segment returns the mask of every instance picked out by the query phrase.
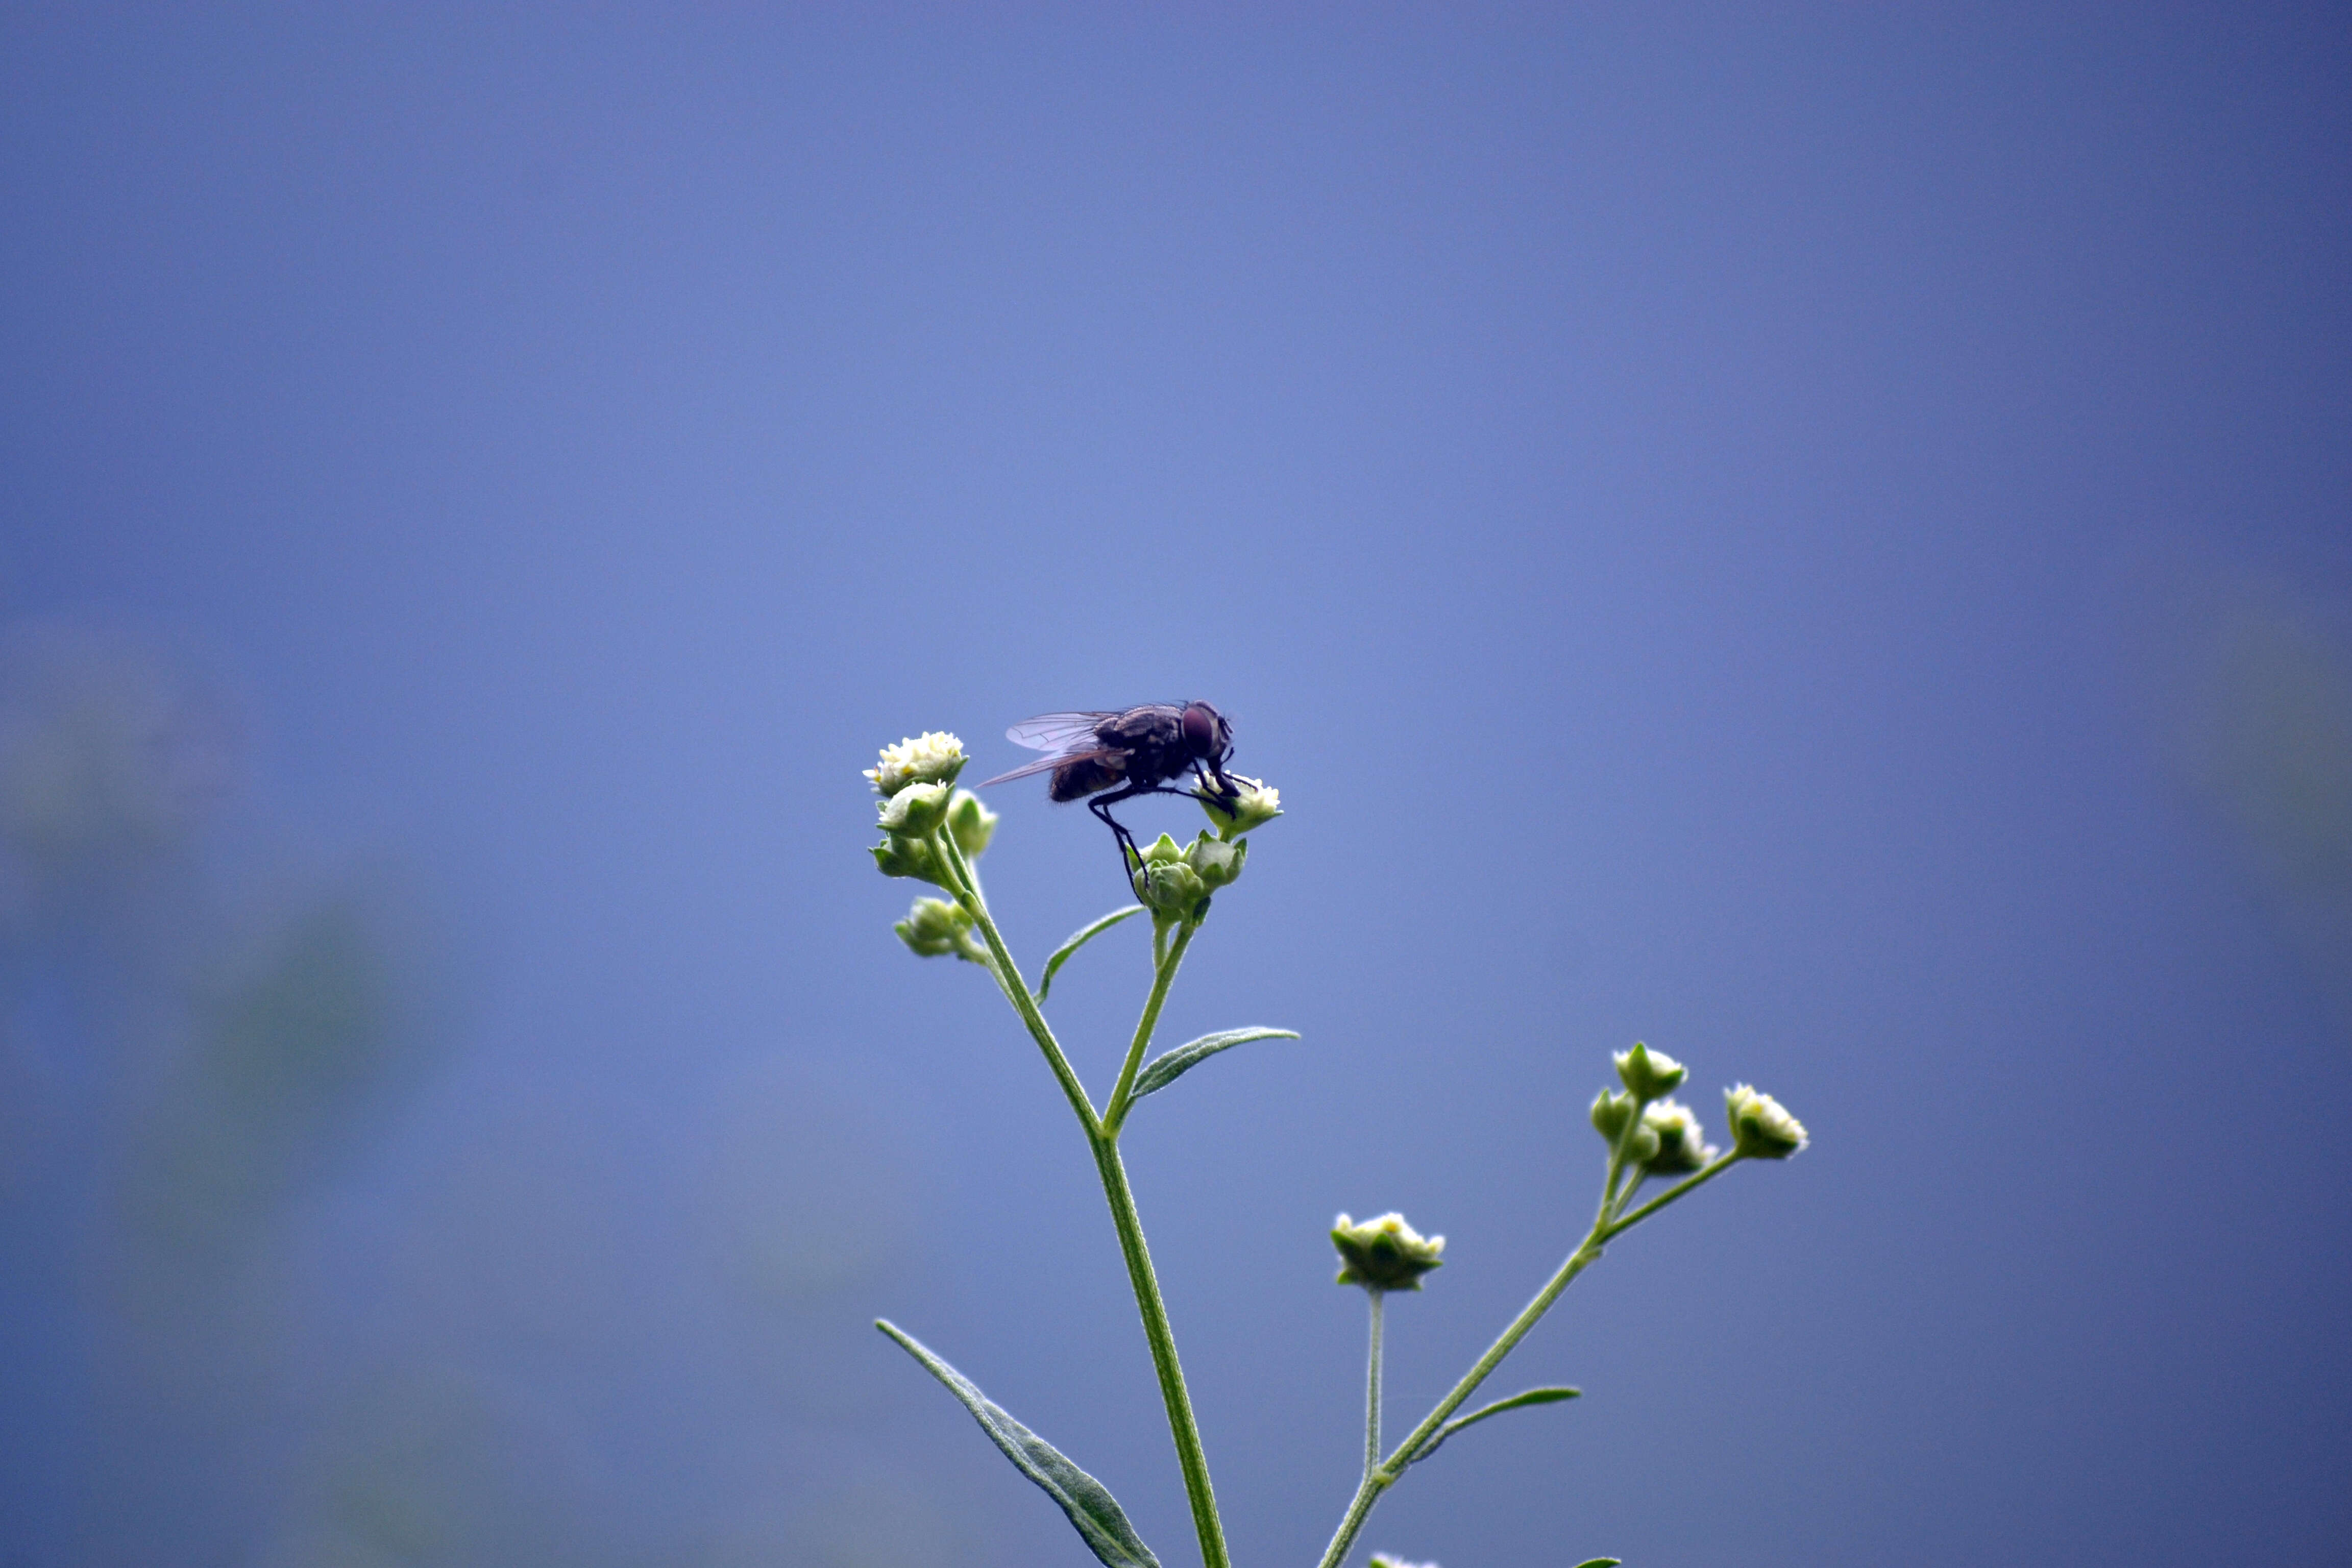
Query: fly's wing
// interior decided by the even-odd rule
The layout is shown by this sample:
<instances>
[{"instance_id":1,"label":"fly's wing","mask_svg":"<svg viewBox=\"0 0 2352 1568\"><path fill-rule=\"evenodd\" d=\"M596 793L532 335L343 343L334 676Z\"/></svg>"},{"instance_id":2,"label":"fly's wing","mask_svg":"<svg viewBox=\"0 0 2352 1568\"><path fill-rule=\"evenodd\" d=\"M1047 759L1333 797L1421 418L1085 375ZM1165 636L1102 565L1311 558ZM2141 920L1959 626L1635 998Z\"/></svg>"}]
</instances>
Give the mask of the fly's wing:
<instances>
[{"instance_id":1,"label":"fly's wing","mask_svg":"<svg viewBox=\"0 0 2352 1568\"><path fill-rule=\"evenodd\" d=\"M1102 711L1050 713L1025 720L1006 731L1007 739L1032 750L1068 752L1099 747L1097 731L1102 721L1118 717L1118 713Z\"/></svg>"},{"instance_id":2,"label":"fly's wing","mask_svg":"<svg viewBox=\"0 0 2352 1568\"><path fill-rule=\"evenodd\" d=\"M1098 748L1090 750L1050 756L982 782L979 787L983 788L1029 776L1079 762L1128 756L1128 752L1122 748Z\"/></svg>"}]
</instances>

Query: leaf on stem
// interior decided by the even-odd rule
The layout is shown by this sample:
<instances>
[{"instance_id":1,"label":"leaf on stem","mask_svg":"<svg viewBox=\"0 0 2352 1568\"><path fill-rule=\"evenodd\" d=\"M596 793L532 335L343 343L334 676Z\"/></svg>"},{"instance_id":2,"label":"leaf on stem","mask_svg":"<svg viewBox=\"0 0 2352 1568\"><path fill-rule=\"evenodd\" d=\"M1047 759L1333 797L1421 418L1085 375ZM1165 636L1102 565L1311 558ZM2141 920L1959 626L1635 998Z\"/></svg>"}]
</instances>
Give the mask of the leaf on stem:
<instances>
[{"instance_id":1,"label":"leaf on stem","mask_svg":"<svg viewBox=\"0 0 2352 1568\"><path fill-rule=\"evenodd\" d=\"M1464 1428L1494 1415L1517 1408L1559 1402L1580 1396L1580 1389L1562 1386L1548 1386L1529 1389L1482 1407L1469 1415L1451 1420L1440 1427L1425 1447L1408 1462L1416 1463L1430 1457L1448 1437Z\"/></svg>"},{"instance_id":2,"label":"leaf on stem","mask_svg":"<svg viewBox=\"0 0 2352 1568\"><path fill-rule=\"evenodd\" d=\"M1143 906L1135 903L1096 920L1074 934L1051 954L1045 963L1034 997L1041 1005L1046 998L1052 980L1061 965L1082 946L1095 936L1135 914L1143 912Z\"/></svg>"},{"instance_id":3,"label":"leaf on stem","mask_svg":"<svg viewBox=\"0 0 2352 1568\"><path fill-rule=\"evenodd\" d=\"M1297 1031L1260 1026L1254 1026L1209 1034L1161 1054L1145 1066L1138 1076L1130 1098L1130 1102L1162 1089L1205 1058L1237 1045L1267 1038L1299 1038Z\"/></svg>"},{"instance_id":4,"label":"leaf on stem","mask_svg":"<svg viewBox=\"0 0 2352 1568\"><path fill-rule=\"evenodd\" d=\"M975 1385L919 1342L886 1320L877 1320L876 1326L910 1353L964 1405L989 1437L1013 1465L1059 1505L1096 1556L1110 1568L1160 1568L1158 1560L1139 1539L1119 1504L1104 1486L983 1395Z\"/></svg>"}]
</instances>

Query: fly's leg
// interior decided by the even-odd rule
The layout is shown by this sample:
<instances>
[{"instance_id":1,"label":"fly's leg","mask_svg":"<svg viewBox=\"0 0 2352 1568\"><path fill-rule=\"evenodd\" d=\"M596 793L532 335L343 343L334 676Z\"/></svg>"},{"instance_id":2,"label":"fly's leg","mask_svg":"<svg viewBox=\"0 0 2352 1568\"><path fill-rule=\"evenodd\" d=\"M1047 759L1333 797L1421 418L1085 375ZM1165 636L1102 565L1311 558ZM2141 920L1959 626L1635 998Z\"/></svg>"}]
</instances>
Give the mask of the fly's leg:
<instances>
[{"instance_id":1,"label":"fly's leg","mask_svg":"<svg viewBox=\"0 0 2352 1568\"><path fill-rule=\"evenodd\" d=\"M1108 808L1110 805L1150 791L1131 782L1121 789L1090 797L1087 808L1110 828L1119 847L1123 871L1128 875L1131 885L1134 871L1140 866L1141 857L1129 831L1110 815Z\"/></svg>"}]
</instances>

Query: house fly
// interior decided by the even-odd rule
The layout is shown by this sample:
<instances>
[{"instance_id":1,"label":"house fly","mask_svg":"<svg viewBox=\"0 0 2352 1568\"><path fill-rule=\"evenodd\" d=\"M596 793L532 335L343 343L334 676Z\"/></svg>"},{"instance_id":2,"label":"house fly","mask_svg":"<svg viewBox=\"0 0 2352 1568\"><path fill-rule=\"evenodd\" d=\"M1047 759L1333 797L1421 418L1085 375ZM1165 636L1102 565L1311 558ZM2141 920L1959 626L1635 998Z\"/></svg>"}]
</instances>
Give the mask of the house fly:
<instances>
[{"instance_id":1,"label":"house fly","mask_svg":"<svg viewBox=\"0 0 2352 1568\"><path fill-rule=\"evenodd\" d=\"M1113 804L1146 794L1183 795L1204 800L1230 800L1241 793L1223 769L1233 752L1231 725L1213 705L1198 700L1177 704L1149 704L1123 710L1050 713L1024 721L1008 729L1007 737L1020 745L1053 754L984 782L983 787L1052 770L1049 797L1058 803L1089 797L1088 808L1111 829L1121 850L1123 868L1131 868L1130 855L1140 860L1131 835L1107 809ZM1189 770L1201 787L1190 789L1170 787Z\"/></svg>"}]
</instances>

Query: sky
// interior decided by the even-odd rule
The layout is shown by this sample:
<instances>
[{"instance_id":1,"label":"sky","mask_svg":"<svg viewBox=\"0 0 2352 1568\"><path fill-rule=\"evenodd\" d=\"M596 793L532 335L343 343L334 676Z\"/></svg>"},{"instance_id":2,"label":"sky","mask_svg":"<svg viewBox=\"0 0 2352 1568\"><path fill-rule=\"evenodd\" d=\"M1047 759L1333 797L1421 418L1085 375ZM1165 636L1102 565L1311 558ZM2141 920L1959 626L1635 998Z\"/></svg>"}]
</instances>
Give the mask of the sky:
<instances>
[{"instance_id":1,"label":"sky","mask_svg":"<svg viewBox=\"0 0 2352 1568\"><path fill-rule=\"evenodd\" d=\"M876 875L865 766L901 735L954 731L983 778L1026 760L1003 730L1034 712L1207 698L1285 805L1192 946L1160 1037L1277 1025L1139 1107L1124 1145L1239 1563L1315 1562L1361 1459L1363 1304L1332 1283L1331 1216L1394 1211L1448 1241L1445 1268L1388 1310L1391 1428L1416 1420L1581 1237L1602 1170L1585 1108L1636 1038L1689 1063L1696 1108L1753 1081L1811 1130L1796 1160L1744 1166L1608 1249L1498 1375L1585 1391L1460 1436L1384 1500L1359 1546L1421 1563L2319 1563L2352 1554L2352 1194L2334 1157L2352 1038L2352 24L2335 7L10 7L0 18L0 1563L895 1568L1087 1563L1084 1546L872 1320L898 1321L1111 1488L1164 1563L1196 1561L1171 1442L1086 1143L1017 1021L978 969L911 955L890 932L917 887ZM988 893L1023 964L1126 898L1107 832L1032 780L993 789ZM1047 1008L1082 1079L1105 1093L1148 984L1147 935L1124 925L1071 963ZM1192 805L1122 807L1139 833L1194 831Z\"/></svg>"}]
</instances>

